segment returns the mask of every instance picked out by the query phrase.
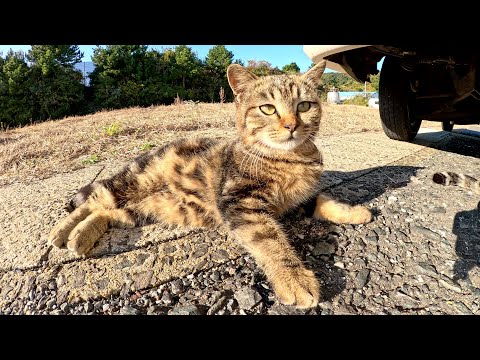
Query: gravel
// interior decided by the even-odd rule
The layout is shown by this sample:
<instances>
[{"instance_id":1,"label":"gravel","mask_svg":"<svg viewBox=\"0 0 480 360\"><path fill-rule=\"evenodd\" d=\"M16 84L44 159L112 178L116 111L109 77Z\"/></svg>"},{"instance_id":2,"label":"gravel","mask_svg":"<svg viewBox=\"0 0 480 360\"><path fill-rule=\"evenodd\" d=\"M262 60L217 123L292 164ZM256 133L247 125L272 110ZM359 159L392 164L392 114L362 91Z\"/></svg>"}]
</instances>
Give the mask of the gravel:
<instances>
[{"instance_id":1,"label":"gravel","mask_svg":"<svg viewBox=\"0 0 480 360\"><path fill-rule=\"evenodd\" d=\"M245 310L249 310L259 303L262 298L259 293L255 290L251 288L245 287L244 287L234 293L234 297L238 304L240 308L241 309Z\"/></svg>"},{"instance_id":2,"label":"gravel","mask_svg":"<svg viewBox=\"0 0 480 360\"><path fill-rule=\"evenodd\" d=\"M48 282L41 282L40 276L28 285L23 297L13 298L0 312L4 314L38 314L203 315L293 315L371 314L480 314L480 268L476 265L480 251L479 238L472 235L475 224L468 222L478 219L477 200L462 189L431 185L431 172L453 166L439 155L429 160L433 165L421 162L422 170L408 166L387 166L332 187L327 191L340 200L352 203L351 194L357 189L368 189L359 193L356 203L363 202L375 211L374 221L365 225L338 225L312 219L300 211L291 213L280 220L295 248L307 267L315 272L321 285L322 299L315 309L302 310L280 304L264 274L257 267L252 257L245 252L234 259L228 259L228 252L217 250L212 257L214 261L179 278L154 287L131 291L126 287L122 292L105 297L71 303L57 291L57 285L67 280L61 278ZM205 255L209 245L201 242L192 246L191 257L196 258ZM158 257L175 256L177 249L173 243ZM458 165L451 170L470 173L467 165ZM477 211L477 219L470 211Z\"/></svg>"}]
</instances>

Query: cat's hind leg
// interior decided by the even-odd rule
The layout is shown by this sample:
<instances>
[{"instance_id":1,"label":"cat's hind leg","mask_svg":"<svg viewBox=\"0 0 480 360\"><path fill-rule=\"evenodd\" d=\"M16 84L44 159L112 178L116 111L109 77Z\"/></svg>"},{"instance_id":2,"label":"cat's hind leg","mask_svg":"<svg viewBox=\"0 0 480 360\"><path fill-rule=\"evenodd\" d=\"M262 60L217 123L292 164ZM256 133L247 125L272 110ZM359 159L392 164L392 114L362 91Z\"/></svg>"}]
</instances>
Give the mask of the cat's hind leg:
<instances>
[{"instance_id":1,"label":"cat's hind leg","mask_svg":"<svg viewBox=\"0 0 480 360\"><path fill-rule=\"evenodd\" d=\"M54 246L58 247L62 247L66 243L71 232L77 225L91 214L91 212L87 206L81 206L77 208L55 226L50 233L48 237L48 243Z\"/></svg>"},{"instance_id":2,"label":"cat's hind leg","mask_svg":"<svg viewBox=\"0 0 480 360\"><path fill-rule=\"evenodd\" d=\"M342 224L362 224L370 222L372 219L372 214L366 207L359 205L353 206L341 203L323 194L319 194L317 197L315 210L313 216L315 219L328 220L335 223Z\"/></svg>"},{"instance_id":3,"label":"cat's hind leg","mask_svg":"<svg viewBox=\"0 0 480 360\"><path fill-rule=\"evenodd\" d=\"M132 212L125 209L112 209L110 210L98 210L93 212L83 220L70 232L66 245L69 250L79 255L83 254L91 250L94 246L96 241L107 231L109 227L119 227L130 228L136 225Z\"/></svg>"},{"instance_id":4,"label":"cat's hind leg","mask_svg":"<svg viewBox=\"0 0 480 360\"><path fill-rule=\"evenodd\" d=\"M111 191L102 186L96 186L95 191L91 193L88 199L80 205L56 225L50 233L48 237L48 243L59 248L66 244L69 249L78 254L83 254L92 248L95 242L101 235L105 233L109 226L125 226L130 227L135 226L135 217L133 212L124 208L121 209L117 208L117 202Z\"/></svg>"}]
</instances>

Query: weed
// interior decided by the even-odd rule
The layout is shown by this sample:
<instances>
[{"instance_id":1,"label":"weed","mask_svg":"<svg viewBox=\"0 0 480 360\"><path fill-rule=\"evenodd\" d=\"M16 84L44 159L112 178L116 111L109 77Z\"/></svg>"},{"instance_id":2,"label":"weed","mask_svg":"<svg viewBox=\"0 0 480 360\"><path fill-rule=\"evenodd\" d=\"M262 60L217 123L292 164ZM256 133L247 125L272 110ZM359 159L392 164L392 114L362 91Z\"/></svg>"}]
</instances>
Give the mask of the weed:
<instances>
[{"instance_id":1,"label":"weed","mask_svg":"<svg viewBox=\"0 0 480 360\"><path fill-rule=\"evenodd\" d=\"M94 164L100 161L100 160L98 156L99 155L93 154L87 158L82 161L83 164Z\"/></svg>"},{"instance_id":2,"label":"weed","mask_svg":"<svg viewBox=\"0 0 480 360\"><path fill-rule=\"evenodd\" d=\"M155 144L148 142L143 143L140 147L140 150L143 151L147 151L156 146Z\"/></svg>"},{"instance_id":3,"label":"weed","mask_svg":"<svg viewBox=\"0 0 480 360\"><path fill-rule=\"evenodd\" d=\"M119 123L114 123L106 127L105 128L105 132L108 136L112 137L118 134L122 131Z\"/></svg>"}]
</instances>

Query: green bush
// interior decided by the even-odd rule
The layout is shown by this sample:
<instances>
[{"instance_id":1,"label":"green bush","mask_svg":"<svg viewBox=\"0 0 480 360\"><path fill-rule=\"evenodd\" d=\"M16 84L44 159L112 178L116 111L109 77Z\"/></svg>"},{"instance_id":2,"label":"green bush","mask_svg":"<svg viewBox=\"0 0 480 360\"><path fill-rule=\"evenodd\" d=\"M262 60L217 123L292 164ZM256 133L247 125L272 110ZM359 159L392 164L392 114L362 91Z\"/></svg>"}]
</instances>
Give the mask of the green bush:
<instances>
[{"instance_id":1,"label":"green bush","mask_svg":"<svg viewBox=\"0 0 480 360\"><path fill-rule=\"evenodd\" d=\"M355 105L364 106L368 106L368 102L369 98L368 96L366 97L360 94L359 94L343 101L342 103L344 104Z\"/></svg>"}]
</instances>

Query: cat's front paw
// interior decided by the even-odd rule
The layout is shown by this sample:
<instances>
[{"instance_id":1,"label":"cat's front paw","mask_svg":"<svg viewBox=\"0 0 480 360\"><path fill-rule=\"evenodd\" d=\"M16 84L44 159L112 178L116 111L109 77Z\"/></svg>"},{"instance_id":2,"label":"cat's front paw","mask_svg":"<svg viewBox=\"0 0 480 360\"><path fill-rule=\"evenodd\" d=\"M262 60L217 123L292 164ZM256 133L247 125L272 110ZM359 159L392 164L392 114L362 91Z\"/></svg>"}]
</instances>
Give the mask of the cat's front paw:
<instances>
[{"instance_id":1,"label":"cat's front paw","mask_svg":"<svg viewBox=\"0 0 480 360\"><path fill-rule=\"evenodd\" d=\"M371 211L367 208L363 206L359 205L355 205L357 206L352 207L350 214L351 214L351 219L350 224L364 224L369 223L372 219L372 215Z\"/></svg>"},{"instance_id":2,"label":"cat's front paw","mask_svg":"<svg viewBox=\"0 0 480 360\"><path fill-rule=\"evenodd\" d=\"M304 309L317 306L320 296L320 286L313 272L304 268L297 269L289 269L278 273L272 281L275 292L280 301L284 304L289 305L294 305L298 308Z\"/></svg>"},{"instance_id":3,"label":"cat's front paw","mask_svg":"<svg viewBox=\"0 0 480 360\"><path fill-rule=\"evenodd\" d=\"M59 248L63 246L66 242L67 241L70 230L69 228L65 228L62 223L60 223L52 229L47 239L48 244Z\"/></svg>"}]
</instances>

